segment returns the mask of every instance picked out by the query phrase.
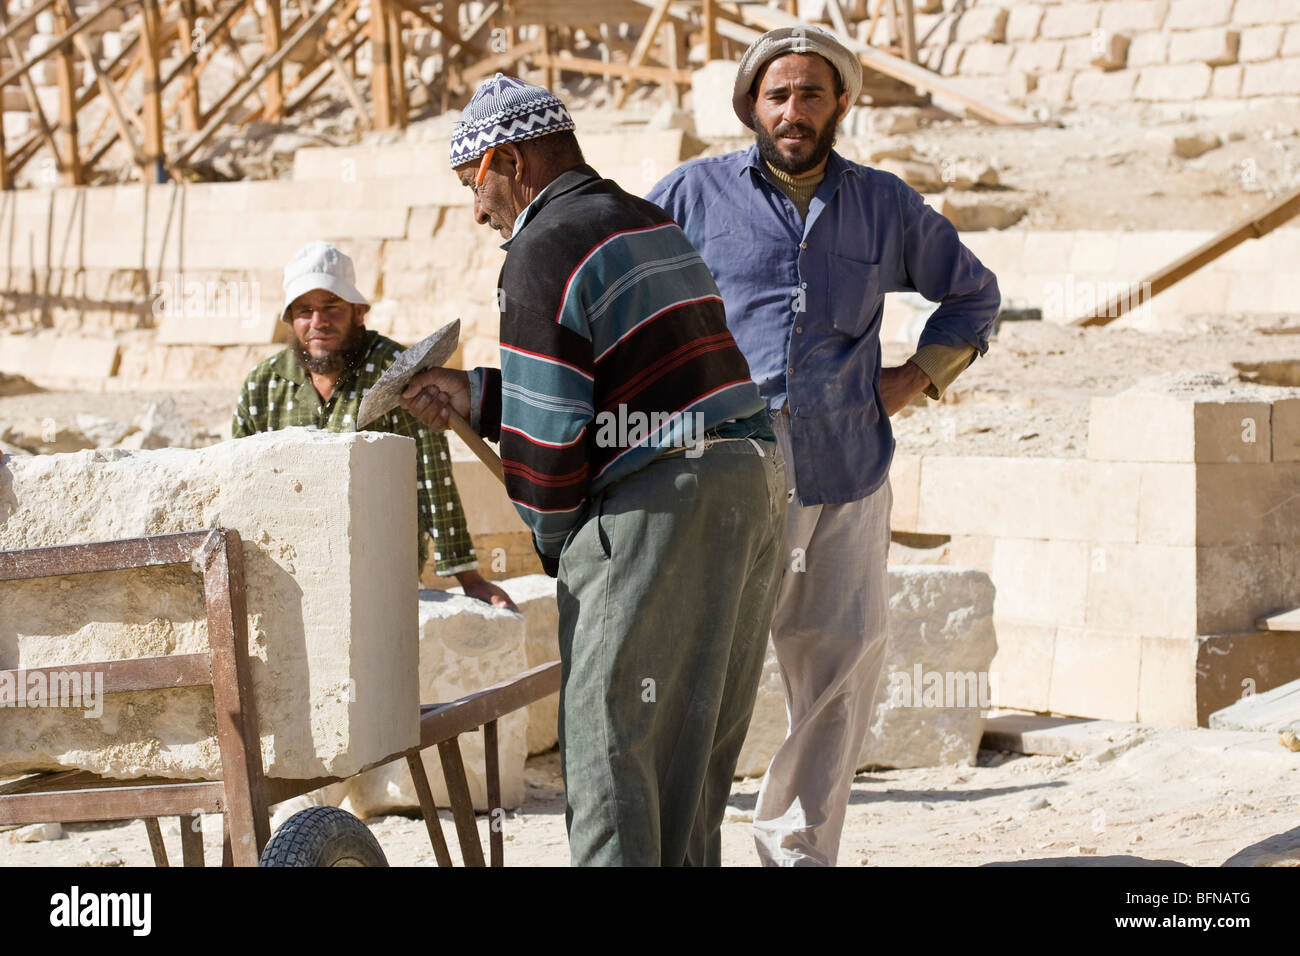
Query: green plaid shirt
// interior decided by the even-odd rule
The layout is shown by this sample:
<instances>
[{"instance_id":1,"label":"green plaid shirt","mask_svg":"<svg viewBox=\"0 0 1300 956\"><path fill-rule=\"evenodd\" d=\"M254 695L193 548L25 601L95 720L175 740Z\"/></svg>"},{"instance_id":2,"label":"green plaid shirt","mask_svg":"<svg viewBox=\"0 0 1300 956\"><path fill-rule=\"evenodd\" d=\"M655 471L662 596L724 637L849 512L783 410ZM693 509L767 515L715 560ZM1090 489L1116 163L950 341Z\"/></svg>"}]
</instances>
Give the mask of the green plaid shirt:
<instances>
[{"instance_id":1,"label":"green plaid shirt","mask_svg":"<svg viewBox=\"0 0 1300 956\"><path fill-rule=\"evenodd\" d=\"M373 330L366 330L364 358L356 366L343 372L328 401L323 401L292 349L287 349L259 364L245 380L233 417L232 434L234 438L295 426L312 426L335 432L353 432L362 397L404 348ZM478 568L462 505L453 478L447 442L441 433L424 427L407 412L399 407L367 426L367 430L387 432L413 438L417 443L417 489L419 513L418 555L421 569L428 556L428 537L432 537L435 568L440 577Z\"/></svg>"}]
</instances>

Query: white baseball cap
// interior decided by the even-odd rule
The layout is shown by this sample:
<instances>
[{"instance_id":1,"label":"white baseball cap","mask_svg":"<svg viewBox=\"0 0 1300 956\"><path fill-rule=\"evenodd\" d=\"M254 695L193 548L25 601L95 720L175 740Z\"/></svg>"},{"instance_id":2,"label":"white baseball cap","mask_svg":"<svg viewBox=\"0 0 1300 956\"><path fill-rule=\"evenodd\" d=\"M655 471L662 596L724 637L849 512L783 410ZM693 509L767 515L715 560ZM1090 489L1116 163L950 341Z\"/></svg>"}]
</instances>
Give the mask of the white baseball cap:
<instances>
[{"instance_id":1,"label":"white baseball cap","mask_svg":"<svg viewBox=\"0 0 1300 956\"><path fill-rule=\"evenodd\" d=\"M354 265L351 258L328 242L317 240L309 243L298 250L285 268L283 279L284 300L280 315L281 320L286 319L288 308L297 298L309 292L323 290L331 292L348 302L361 305L369 305L368 300L357 290Z\"/></svg>"}]
</instances>

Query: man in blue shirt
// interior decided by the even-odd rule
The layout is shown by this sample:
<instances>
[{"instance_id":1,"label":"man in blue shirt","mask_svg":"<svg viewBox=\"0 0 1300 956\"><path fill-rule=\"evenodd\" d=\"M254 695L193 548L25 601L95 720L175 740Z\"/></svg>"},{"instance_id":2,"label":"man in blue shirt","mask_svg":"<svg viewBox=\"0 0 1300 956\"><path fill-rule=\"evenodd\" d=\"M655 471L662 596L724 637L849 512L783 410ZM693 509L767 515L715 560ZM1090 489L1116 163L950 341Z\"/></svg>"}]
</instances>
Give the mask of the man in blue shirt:
<instances>
[{"instance_id":1,"label":"man in blue shirt","mask_svg":"<svg viewBox=\"0 0 1300 956\"><path fill-rule=\"evenodd\" d=\"M771 627L783 678L791 726L764 779L755 814L755 841L763 863L773 865L834 865L857 758L868 726L884 653L887 603L886 576L891 496L888 475L894 447L889 418L922 392L937 400L959 372L984 351L1001 300L995 278L960 241L953 226L896 176L847 161L833 150L835 129L861 90L861 65L853 54L826 31L806 27L771 31L753 43L740 62L733 100L734 111L756 136L749 150L688 162L660 181L646 197L672 214L707 262L723 296L728 322L772 415L791 481L786 547L791 551ZM923 330L915 356L901 366L882 369L880 335L884 293L913 290L940 304Z\"/></svg>"}]
</instances>

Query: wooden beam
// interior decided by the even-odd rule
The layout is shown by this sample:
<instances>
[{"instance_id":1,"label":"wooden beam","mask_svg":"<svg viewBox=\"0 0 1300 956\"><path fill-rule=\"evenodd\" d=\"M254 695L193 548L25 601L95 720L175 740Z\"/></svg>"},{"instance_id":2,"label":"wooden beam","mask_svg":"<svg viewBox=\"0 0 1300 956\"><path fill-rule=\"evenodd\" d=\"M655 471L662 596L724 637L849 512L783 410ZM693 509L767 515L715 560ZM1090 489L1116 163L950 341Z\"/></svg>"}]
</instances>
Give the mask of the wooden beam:
<instances>
[{"instance_id":1,"label":"wooden beam","mask_svg":"<svg viewBox=\"0 0 1300 956\"><path fill-rule=\"evenodd\" d=\"M157 0L141 0L143 67L143 95L141 111L144 127L142 178L145 183L161 183L167 180L164 156L164 133L161 97L161 24Z\"/></svg>"},{"instance_id":2,"label":"wooden beam","mask_svg":"<svg viewBox=\"0 0 1300 956\"><path fill-rule=\"evenodd\" d=\"M110 77L114 77L120 93L141 61L141 51L137 49L140 36L132 35L119 54L107 68ZM11 174L16 175L40 150L41 133L36 133L31 136L15 150L11 158ZM77 99L76 104L78 110L82 109L101 93L98 84L87 87ZM90 156L83 164L84 170L92 169L106 148ZM106 113L101 119L101 128L107 121ZM129 55L131 58L128 64L122 65ZM52 149L52 153L57 157L57 149Z\"/></svg>"},{"instance_id":3,"label":"wooden beam","mask_svg":"<svg viewBox=\"0 0 1300 956\"><path fill-rule=\"evenodd\" d=\"M641 65L664 19L672 0L657 0L648 18L644 28L629 59L628 66L635 68ZM622 108L631 92L632 82L625 82L614 102L614 109Z\"/></svg>"},{"instance_id":4,"label":"wooden beam","mask_svg":"<svg viewBox=\"0 0 1300 956\"><path fill-rule=\"evenodd\" d=\"M0 191L8 191L13 189L13 184L2 121L0 123ZM0 109L0 121L3 118L3 111ZM4 4L0 0L0 5Z\"/></svg>"},{"instance_id":5,"label":"wooden beam","mask_svg":"<svg viewBox=\"0 0 1300 956\"><path fill-rule=\"evenodd\" d=\"M513 46L503 52L491 55L466 67L461 74L461 82L467 86L472 85L479 79L493 74L517 63L522 59L535 57L543 51L542 37L537 37Z\"/></svg>"},{"instance_id":6,"label":"wooden beam","mask_svg":"<svg viewBox=\"0 0 1300 956\"><path fill-rule=\"evenodd\" d=\"M716 58L718 46L717 22L717 12L714 0L704 0L701 13L705 59L706 63Z\"/></svg>"},{"instance_id":7,"label":"wooden beam","mask_svg":"<svg viewBox=\"0 0 1300 956\"><path fill-rule=\"evenodd\" d=\"M120 93L131 75L137 69L141 59L141 51L137 49L140 37L134 34L128 40L119 54L107 68L107 72L117 80ZM34 134L17 147L11 157L11 173L16 176L21 169L39 152L42 137L39 132ZM79 111L101 94L98 84L87 87L77 98L76 106ZM92 156L83 163L84 169L92 169L100 153ZM51 153L57 157L57 148L51 147ZM107 122L106 114L100 121ZM123 64L130 57L129 63Z\"/></svg>"},{"instance_id":8,"label":"wooden beam","mask_svg":"<svg viewBox=\"0 0 1300 956\"><path fill-rule=\"evenodd\" d=\"M0 39L6 39L11 38L13 34L20 30L53 4L56 0L40 0L25 13L11 23L0 24ZM4 8L5 17L7 21L7 3L0 3L0 7Z\"/></svg>"},{"instance_id":9,"label":"wooden beam","mask_svg":"<svg viewBox=\"0 0 1300 956\"><path fill-rule=\"evenodd\" d=\"M391 3L399 7L444 36L448 41L448 53L452 44L460 44L474 59L483 56L486 52L468 40L463 38L458 28L450 27L428 15L425 11L407 0L390 0Z\"/></svg>"},{"instance_id":10,"label":"wooden beam","mask_svg":"<svg viewBox=\"0 0 1300 956\"><path fill-rule=\"evenodd\" d=\"M264 87L264 95L265 103L264 114L271 122L279 122L283 117L283 74L278 62L276 66L268 72ZM264 50L273 56L283 43L280 0L266 0L263 18L263 34Z\"/></svg>"},{"instance_id":11,"label":"wooden beam","mask_svg":"<svg viewBox=\"0 0 1300 956\"><path fill-rule=\"evenodd\" d=\"M349 42L362 25L356 23L356 30L345 38L338 48L328 40L328 34L318 42L318 52L330 66L330 74L335 77L354 110L363 129L370 129L370 122L368 112L364 102L356 90L351 76L348 72L338 52L339 48ZM304 17L310 15L307 0L298 0L299 9ZM344 15L349 17L359 4L359 0L354 0L344 9ZM310 71L305 68L300 77L315 71L315 66ZM288 111L286 103L286 115Z\"/></svg>"},{"instance_id":12,"label":"wooden beam","mask_svg":"<svg viewBox=\"0 0 1300 956\"><path fill-rule=\"evenodd\" d=\"M838 40L858 57L866 68L901 81L917 90L944 97L981 118L1000 125L1028 125L1034 123L1031 117L1022 111L976 97L955 87L923 67L862 43L835 30L831 30ZM778 9L762 6L742 5L738 11L750 29L751 39L746 41L741 36L734 36L744 42L752 42L761 32L777 28L807 26L805 22ZM735 35L734 25L719 21L719 29ZM632 0L646 7L656 0Z\"/></svg>"},{"instance_id":13,"label":"wooden beam","mask_svg":"<svg viewBox=\"0 0 1300 956\"><path fill-rule=\"evenodd\" d=\"M182 101L193 92L197 103L197 85L201 76L215 57L219 41L225 40L232 20L247 4L249 0L236 0L216 22L205 36L202 48L193 47L162 81L165 90L177 76L185 74L185 81L177 95L164 109L164 119L170 117ZM198 119L202 122L201 104ZM243 66L244 71L247 76L247 67Z\"/></svg>"},{"instance_id":14,"label":"wooden beam","mask_svg":"<svg viewBox=\"0 0 1300 956\"><path fill-rule=\"evenodd\" d=\"M332 70L326 70L316 81L308 84L309 75L300 74L291 87L286 92L286 116L291 115L307 103L320 87L335 74ZM356 50L366 42L364 34L365 24L355 20L351 33L338 44L339 58L346 71L346 60L354 54ZM370 119L363 100L359 120L364 128L370 129ZM322 60L312 72L318 72L320 67L326 64ZM303 92L294 95L301 87ZM352 77L349 71L346 76ZM292 99L287 98L292 95Z\"/></svg>"},{"instance_id":15,"label":"wooden beam","mask_svg":"<svg viewBox=\"0 0 1300 956\"><path fill-rule=\"evenodd\" d=\"M1097 309L1098 314L1078 316L1069 323L1074 326L1104 326L1200 269L1248 239L1261 237L1300 214L1300 188L1275 201L1258 214L1250 216L1236 223L1185 255L1149 275L1141 282L1130 288L1112 296L1105 306Z\"/></svg>"},{"instance_id":16,"label":"wooden beam","mask_svg":"<svg viewBox=\"0 0 1300 956\"><path fill-rule=\"evenodd\" d=\"M371 48L371 98L374 117L373 124L376 129L389 129L393 124L390 53L388 5L393 0L371 0L369 20Z\"/></svg>"},{"instance_id":17,"label":"wooden beam","mask_svg":"<svg viewBox=\"0 0 1300 956\"><path fill-rule=\"evenodd\" d=\"M263 62L233 94L233 102L228 103L218 114L211 117L202 129L181 148L173 159L173 163L178 166L191 158L198 149L211 138L230 115L257 87L271 70L286 58L308 35L314 28L324 20L338 4L340 0L322 0L321 4L312 16L300 24L291 37L267 60Z\"/></svg>"},{"instance_id":18,"label":"wooden beam","mask_svg":"<svg viewBox=\"0 0 1300 956\"><path fill-rule=\"evenodd\" d=\"M31 57L8 73L0 77L0 87L11 85L17 79L31 70L35 65L66 47L74 36L80 33L111 10L123 4L126 0L110 0L102 6L75 23L70 25L56 37L47 49ZM62 22L62 18L56 15L56 22Z\"/></svg>"},{"instance_id":19,"label":"wooden beam","mask_svg":"<svg viewBox=\"0 0 1300 956\"><path fill-rule=\"evenodd\" d=\"M394 122L397 127L403 129L408 125L409 113L409 104L405 79L405 51L402 36L401 14L402 10L399 0L392 0L385 6L389 19L390 67L392 71L392 79Z\"/></svg>"},{"instance_id":20,"label":"wooden beam","mask_svg":"<svg viewBox=\"0 0 1300 956\"><path fill-rule=\"evenodd\" d=\"M71 38L76 33L70 32L71 18L68 5L55 7L54 13L56 29L67 38L57 48L56 77L59 94L59 143L58 158L62 182L66 185L78 185L84 182L78 146L77 112L75 102L78 85L74 73Z\"/></svg>"},{"instance_id":21,"label":"wooden beam","mask_svg":"<svg viewBox=\"0 0 1300 956\"><path fill-rule=\"evenodd\" d=\"M913 0L900 0L902 10L900 14L902 37L902 51L904 59L914 64L918 63L915 23L915 10Z\"/></svg>"},{"instance_id":22,"label":"wooden beam","mask_svg":"<svg viewBox=\"0 0 1300 956\"><path fill-rule=\"evenodd\" d=\"M30 73L25 73L20 80L30 109L37 123L38 134L46 141L52 155L58 163L59 151L53 130L42 106ZM21 62L23 58L21 50L11 31L7 30L4 35L5 48L15 63ZM0 24L7 21L7 4L0 0ZM55 0L49 0L42 8L50 6Z\"/></svg>"},{"instance_id":23,"label":"wooden beam","mask_svg":"<svg viewBox=\"0 0 1300 956\"><path fill-rule=\"evenodd\" d=\"M200 125L201 113L194 63L196 56L193 33L196 20L195 0L180 0L181 13L177 26L178 38L184 65L174 72L185 77L184 89L179 98L181 109L181 129L188 132L197 131Z\"/></svg>"},{"instance_id":24,"label":"wooden beam","mask_svg":"<svg viewBox=\"0 0 1300 956\"><path fill-rule=\"evenodd\" d=\"M632 66L628 64L607 63L597 60L574 56L560 56L552 54L539 54L529 57L534 66L557 70L597 75L608 73L626 80L654 82L660 84L673 83L689 85L691 81L690 71L648 66Z\"/></svg>"},{"instance_id":25,"label":"wooden beam","mask_svg":"<svg viewBox=\"0 0 1300 956\"><path fill-rule=\"evenodd\" d=\"M112 116L122 137L126 140L130 147L137 165L144 166L144 157L130 122L126 108L119 94L118 88L103 70L94 51L90 47L84 36L78 35L72 39L81 55L91 66L101 90L109 105L108 114ZM69 18L73 15L70 0L60 0Z\"/></svg>"}]
</instances>

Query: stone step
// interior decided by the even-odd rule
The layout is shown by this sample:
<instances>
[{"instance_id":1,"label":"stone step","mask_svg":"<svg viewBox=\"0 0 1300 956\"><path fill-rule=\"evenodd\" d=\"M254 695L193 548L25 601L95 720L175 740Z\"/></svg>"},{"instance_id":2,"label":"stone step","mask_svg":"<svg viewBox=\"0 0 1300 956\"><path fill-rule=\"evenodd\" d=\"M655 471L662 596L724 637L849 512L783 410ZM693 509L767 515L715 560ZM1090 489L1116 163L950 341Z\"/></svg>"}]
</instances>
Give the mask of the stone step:
<instances>
[{"instance_id":1,"label":"stone step","mask_svg":"<svg viewBox=\"0 0 1300 956\"><path fill-rule=\"evenodd\" d=\"M1210 728L1226 730L1244 730L1275 733L1280 733L1288 729L1300 729L1300 680L1294 680L1266 692L1250 695L1227 707L1213 713L1209 718Z\"/></svg>"},{"instance_id":2,"label":"stone step","mask_svg":"<svg viewBox=\"0 0 1300 956\"><path fill-rule=\"evenodd\" d=\"M1062 756L1078 758L1110 752L1111 757L1137 744L1149 734L1150 729L1134 723L1006 712L987 718L981 743L983 749L1012 752L1028 755Z\"/></svg>"}]
</instances>

